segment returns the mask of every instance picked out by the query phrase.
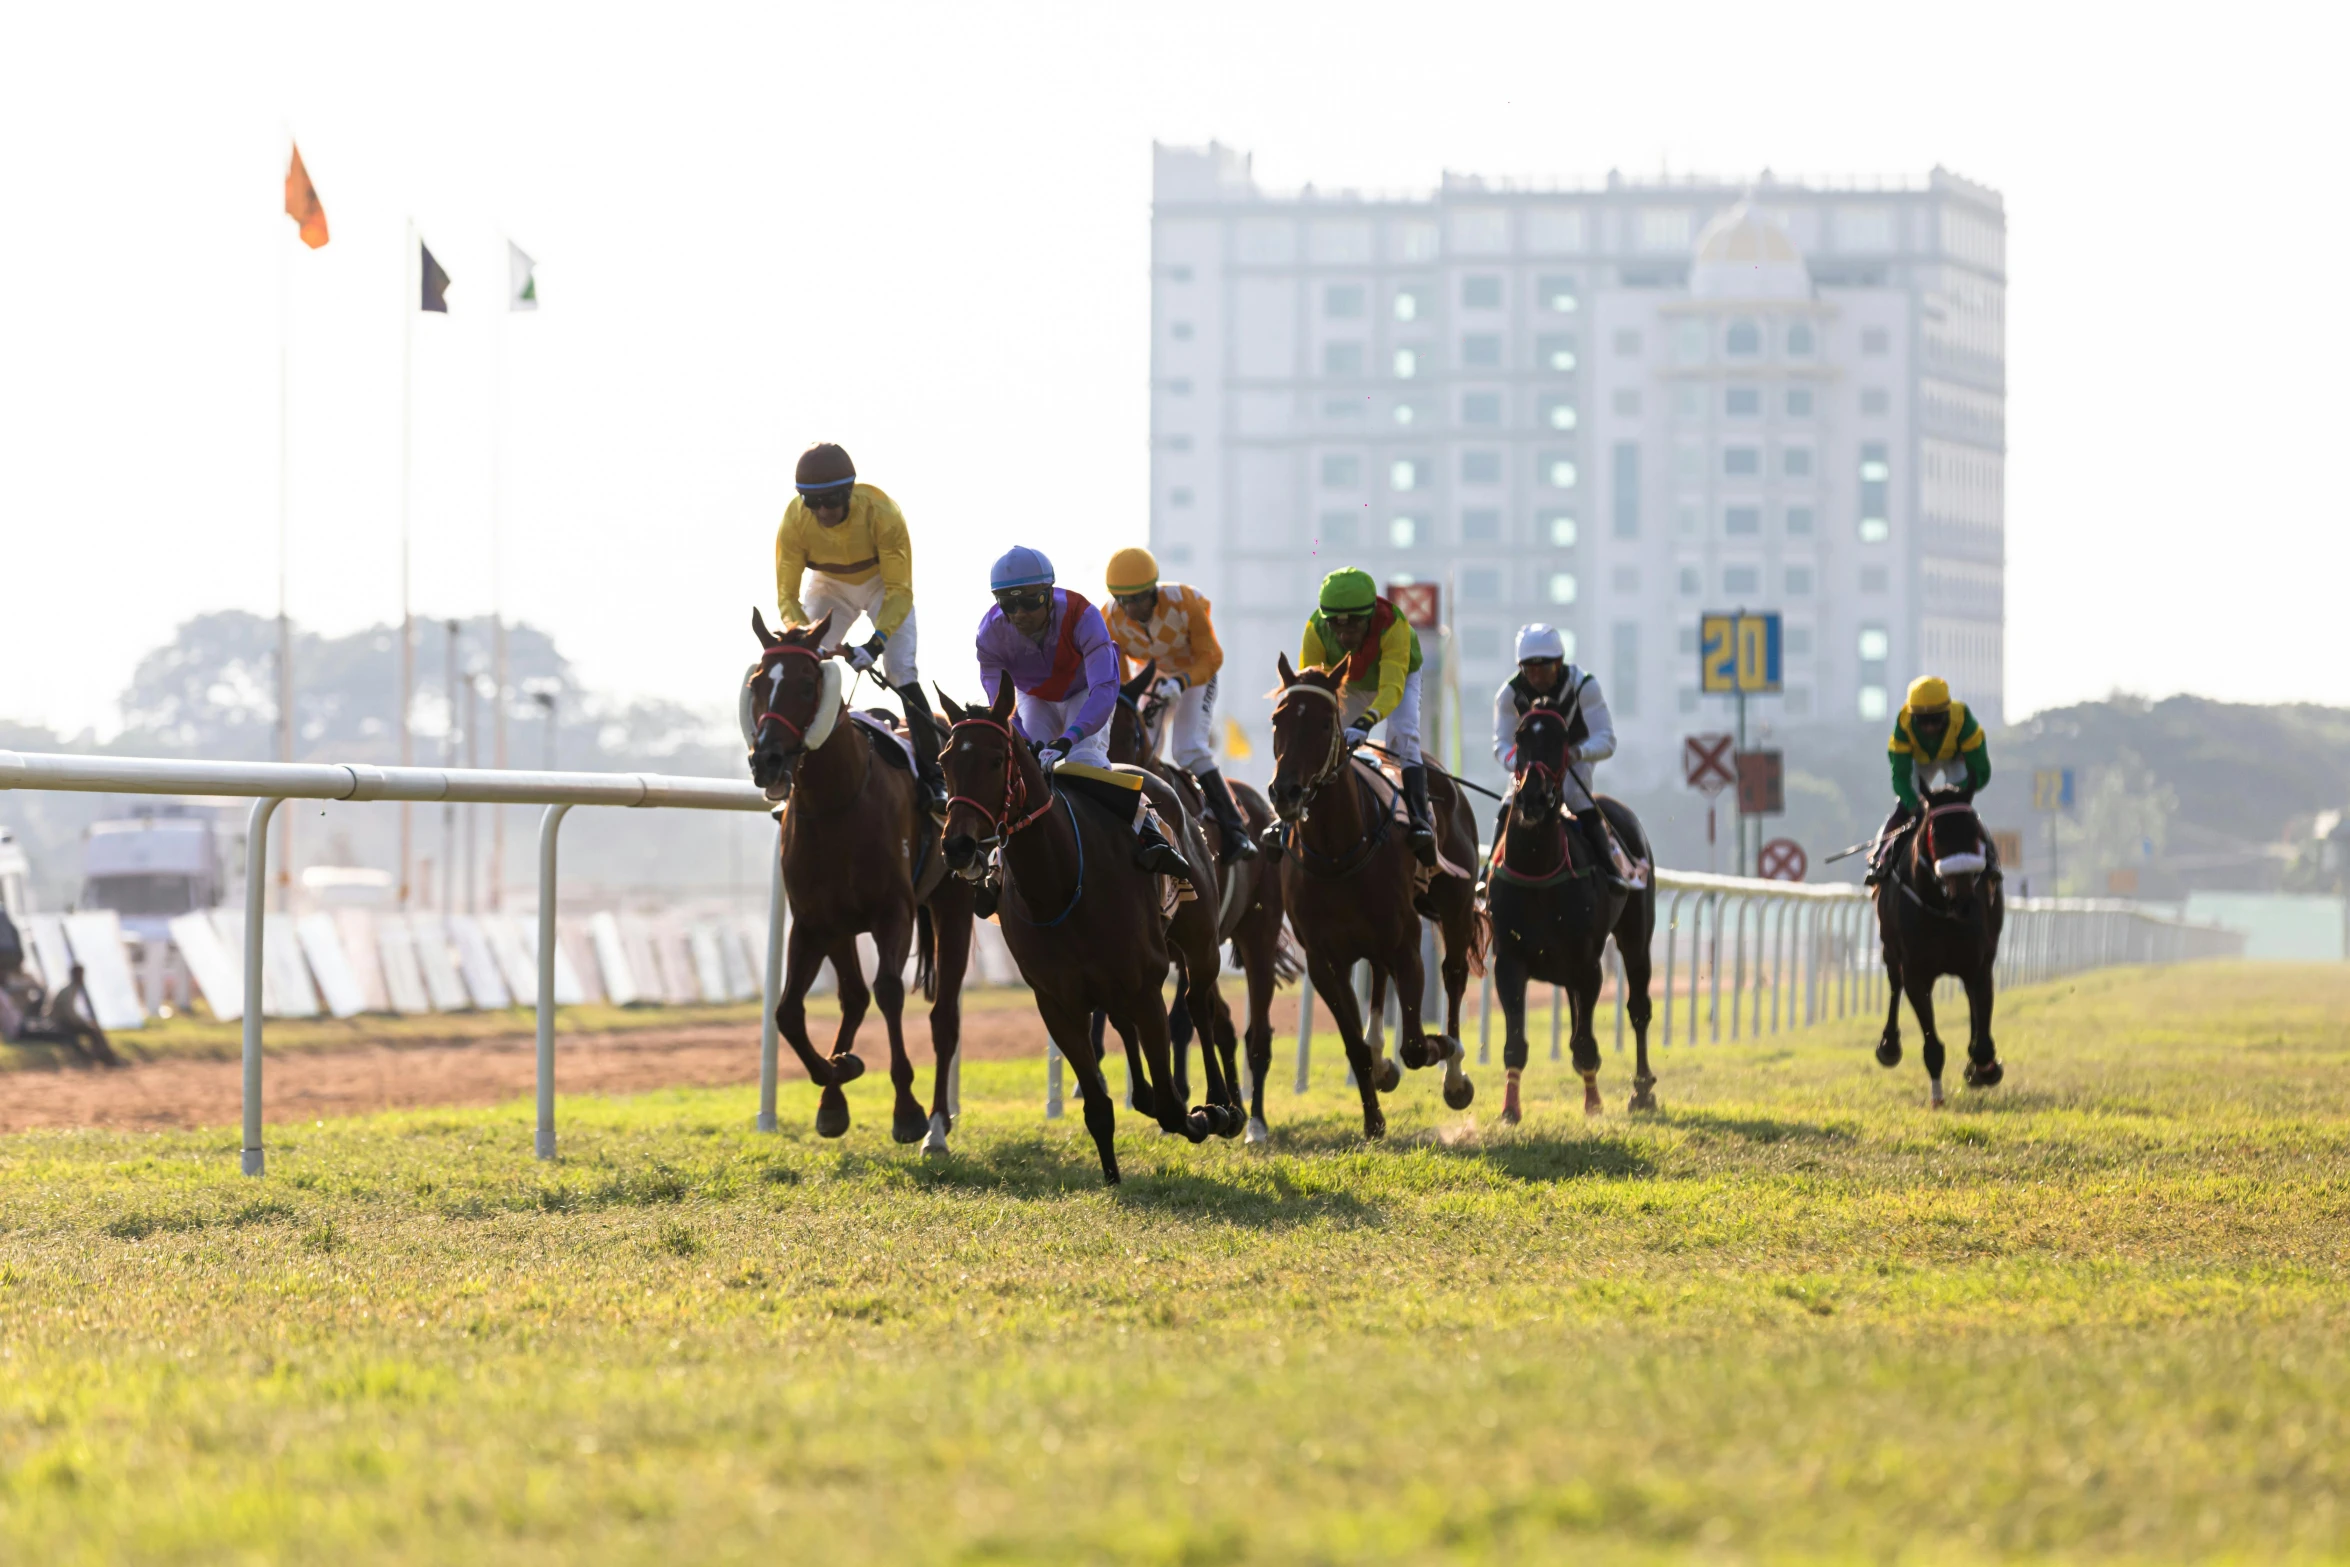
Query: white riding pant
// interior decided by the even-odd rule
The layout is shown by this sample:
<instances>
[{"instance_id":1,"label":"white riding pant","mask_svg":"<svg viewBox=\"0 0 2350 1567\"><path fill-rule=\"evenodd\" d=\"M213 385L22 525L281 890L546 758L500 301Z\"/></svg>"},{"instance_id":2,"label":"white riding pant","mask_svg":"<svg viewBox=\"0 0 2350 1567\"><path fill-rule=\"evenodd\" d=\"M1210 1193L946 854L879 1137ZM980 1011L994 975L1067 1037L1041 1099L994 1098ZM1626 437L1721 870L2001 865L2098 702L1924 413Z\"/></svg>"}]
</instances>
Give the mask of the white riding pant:
<instances>
[{"instance_id":1,"label":"white riding pant","mask_svg":"<svg viewBox=\"0 0 2350 1567\"><path fill-rule=\"evenodd\" d=\"M1166 736L1167 747L1175 764L1196 776L1215 768L1213 717L1217 691L1217 679L1212 677L1205 684L1186 687L1173 701Z\"/></svg>"},{"instance_id":2,"label":"white riding pant","mask_svg":"<svg viewBox=\"0 0 2350 1567\"><path fill-rule=\"evenodd\" d=\"M1056 741L1075 720L1085 704L1087 693L1080 691L1061 701L1050 701L1021 692L1016 697L1015 714L1020 731L1029 738L1042 741ZM1093 732L1077 739L1068 755L1068 759L1104 768L1110 765L1107 750L1109 725L1104 724Z\"/></svg>"},{"instance_id":3,"label":"white riding pant","mask_svg":"<svg viewBox=\"0 0 2350 1567\"><path fill-rule=\"evenodd\" d=\"M835 618L820 647L828 653L844 645L850 627L861 615L868 619L882 607L887 585L878 572L865 582L852 583L813 569L806 577L801 599L812 624L831 612ZM910 606L906 617L888 639L880 665L892 689L918 682L916 613Z\"/></svg>"},{"instance_id":4,"label":"white riding pant","mask_svg":"<svg viewBox=\"0 0 2350 1567\"><path fill-rule=\"evenodd\" d=\"M1419 765L1422 761L1420 748L1421 670L1407 674L1401 698L1393 712L1382 716L1382 743L1399 765ZM1350 726L1372 707L1376 689L1350 685L1345 690L1344 721Z\"/></svg>"}]
</instances>

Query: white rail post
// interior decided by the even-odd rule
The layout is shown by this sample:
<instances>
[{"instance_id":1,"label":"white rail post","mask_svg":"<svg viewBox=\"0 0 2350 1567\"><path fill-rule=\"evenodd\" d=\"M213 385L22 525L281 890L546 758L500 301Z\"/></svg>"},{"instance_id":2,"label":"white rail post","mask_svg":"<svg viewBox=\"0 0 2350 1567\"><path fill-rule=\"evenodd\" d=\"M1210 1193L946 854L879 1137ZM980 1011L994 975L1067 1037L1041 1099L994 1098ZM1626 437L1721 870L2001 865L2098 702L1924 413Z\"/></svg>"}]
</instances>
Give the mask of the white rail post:
<instances>
[{"instance_id":1,"label":"white rail post","mask_svg":"<svg viewBox=\"0 0 2350 1567\"><path fill-rule=\"evenodd\" d=\"M1727 899L1718 891L1714 896L1714 914L1712 930L1711 960L1709 965L1710 995L1708 1010L1708 1043L1720 1044L1721 960L1722 930Z\"/></svg>"},{"instance_id":2,"label":"white rail post","mask_svg":"<svg viewBox=\"0 0 2350 1567\"><path fill-rule=\"evenodd\" d=\"M1490 1032L1493 980L1493 965L1489 960L1479 982L1479 1039L1478 1064L1482 1066L1490 1064Z\"/></svg>"},{"instance_id":3,"label":"white rail post","mask_svg":"<svg viewBox=\"0 0 2350 1567\"><path fill-rule=\"evenodd\" d=\"M1677 932L1681 905L1687 894L1686 889L1677 889L1668 908L1666 924L1667 944L1663 994L1661 1041L1664 1045L1671 1045L1674 998L1675 962L1677 946Z\"/></svg>"},{"instance_id":4,"label":"white rail post","mask_svg":"<svg viewBox=\"0 0 2350 1567\"><path fill-rule=\"evenodd\" d=\"M757 1129L771 1133L778 1131L777 1111L779 1048L779 1012L787 906L782 870L780 818L772 862L769 916L762 991L764 1009L761 1030L760 1093Z\"/></svg>"},{"instance_id":5,"label":"white rail post","mask_svg":"<svg viewBox=\"0 0 2350 1567\"><path fill-rule=\"evenodd\" d=\"M557 853L559 826L571 807L558 802L547 806L542 815L539 836L539 880L538 897L536 1123L535 1152L539 1160L553 1160L556 1155L554 1108L554 1056Z\"/></svg>"},{"instance_id":6,"label":"white rail post","mask_svg":"<svg viewBox=\"0 0 2350 1567\"><path fill-rule=\"evenodd\" d=\"M244 988L242 1016L242 1173L253 1178L265 1174L265 1159L262 1133L265 900L267 884L267 828L281 798L256 798L249 812L247 829Z\"/></svg>"},{"instance_id":7,"label":"white rail post","mask_svg":"<svg viewBox=\"0 0 2350 1567\"><path fill-rule=\"evenodd\" d=\"M1047 1120L1061 1118L1064 1112L1064 1058L1057 1045L1048 1040L1048 1055L1045 1115Z\"/></svg>"},{"instance_id":8,"label":"white rail post","mask_svg":"<svg viewBox=\"0 0 2350 1567\"><path fill-rule=\"evenodd\" d=\"M1554 985L1551 989L1550 1032L1550 1059L1555 1062L1562 1059L1561 1039L1562 1035L1562 1007L1564 992L1562 987Z\"/></svg>"},{"instance_id":9,"label":"white rail post","mask_svg":"<svg viewBox=\"0 0 2350 1567\"><path fill-rule=\"evenodd\" d=\"M1307 1092L1309 1084L1310 1050L1314 994L1310 973L1300 972L1299 980L1298 1023L1294 1092L1300 1094Z\"/></svg>"}]
</instances>

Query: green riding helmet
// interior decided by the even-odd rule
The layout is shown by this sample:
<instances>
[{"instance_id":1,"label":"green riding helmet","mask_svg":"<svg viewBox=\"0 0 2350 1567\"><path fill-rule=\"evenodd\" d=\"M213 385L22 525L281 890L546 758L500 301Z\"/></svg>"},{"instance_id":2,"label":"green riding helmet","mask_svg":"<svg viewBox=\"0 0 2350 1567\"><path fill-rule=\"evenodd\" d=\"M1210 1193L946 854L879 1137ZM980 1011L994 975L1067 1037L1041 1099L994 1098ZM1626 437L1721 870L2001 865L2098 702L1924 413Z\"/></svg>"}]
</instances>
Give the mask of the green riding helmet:
<instances>
[{"instance_id":1,"label":"green riding helmet","mask_svg":"<svg viewBox=\"0 0 2350 1567\"><path fill-rule=\"evenodd\" d=\"M1319 589L1318 608L1324 614L1356 615L1369 613L1373 609L1377 595L1373 581L1368 573L1358 568L1343 568L1327 574Z\"/></svg>"}]
</instances>

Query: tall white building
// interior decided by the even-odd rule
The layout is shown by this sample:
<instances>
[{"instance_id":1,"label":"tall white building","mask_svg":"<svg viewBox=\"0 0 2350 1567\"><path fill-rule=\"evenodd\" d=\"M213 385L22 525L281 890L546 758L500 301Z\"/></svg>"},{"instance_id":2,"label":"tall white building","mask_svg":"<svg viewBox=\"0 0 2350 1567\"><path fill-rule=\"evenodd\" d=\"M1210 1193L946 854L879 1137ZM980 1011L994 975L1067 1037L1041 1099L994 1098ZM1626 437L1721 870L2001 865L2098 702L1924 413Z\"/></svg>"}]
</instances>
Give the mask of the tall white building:
<instances>
[{"instance_id":1,"label":"tall white building","mask_svg":"<svg viewBox=\"0 0 2350 1567\"><path fill-rule=\"evenodd\" d=\"M1844 722L1878 734L1912 676L1939 672L1993 724L2001 718L2003 590L2004 216L1999 194L1941 170L1900 185L1609 179L1602 189L1531 188L1454 175L1435 193L1397 197L1259 190L1244 154L1216 146L1156 149L1153 243L1151 537L1164 571L1212 594L1228 659L1222 707L1261 745L1275 652L1295 649L1321 575L1340 564L1445 586L1469 721L1462 760L1487 761L1483 718L1521 622L1556 623L1607 690L1624 743L1610 783L1634 790L1676 783L1681 735L1726 725L1727 704L1697 693L1696 619L1707 609L1779 610L1785 619L1785 694L1752 710L1786 727Z\"/></svg>"}]
</instances>

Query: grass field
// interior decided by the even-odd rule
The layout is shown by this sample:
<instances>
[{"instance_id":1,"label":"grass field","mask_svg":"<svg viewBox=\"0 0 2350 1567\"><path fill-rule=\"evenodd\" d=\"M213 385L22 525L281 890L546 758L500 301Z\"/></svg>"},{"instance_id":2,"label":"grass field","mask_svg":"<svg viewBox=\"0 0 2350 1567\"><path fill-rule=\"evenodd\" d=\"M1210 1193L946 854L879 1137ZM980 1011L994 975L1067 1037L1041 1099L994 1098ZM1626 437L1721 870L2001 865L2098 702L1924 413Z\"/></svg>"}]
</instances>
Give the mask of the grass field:
<instances>
[{"instance_id":1,"label":"grass field","mask_svg":"<svg viewBox=\"0 0 2350 1567\"><path fill-rule=\"evenodd\" d=\"M887 1142L883 1081L855 1086L859 1126L845 1146L812 1137L813 1090L791 1085L783 1137L751 1133L747 1091L564 1103L565 1159L535 1164L526 1105L274 1129L270 1178L239 1179L232 1135L27 1134L0 1140L0 1561L881 1561L2350 1561L2350 972L2218 966L2099 975L2006 998L2000 1031L2008 1084L1929 1115L1915 1058L1891 1074L1869 1061L1865 1025L1661 1053L1660 1116L1627 1120L1623 1063L1609 1058L1607 1118L1586 1125L1566 1073L1538 1058L1528 1124L1498 1128L1499 1067L1484 1071L1473 1117L1445 1115L1425 1074L1391 1100L1389 1142L1363 1148L1330 1039L1313 1093L1273 1093L1274 1148L1162 1141L1125 1118L1123 1188L1106 1193L1079 1123L1040 1121L1038 1065L972 1066L955 1155L933 1164Z\"/></svg>"}]
</instances>

